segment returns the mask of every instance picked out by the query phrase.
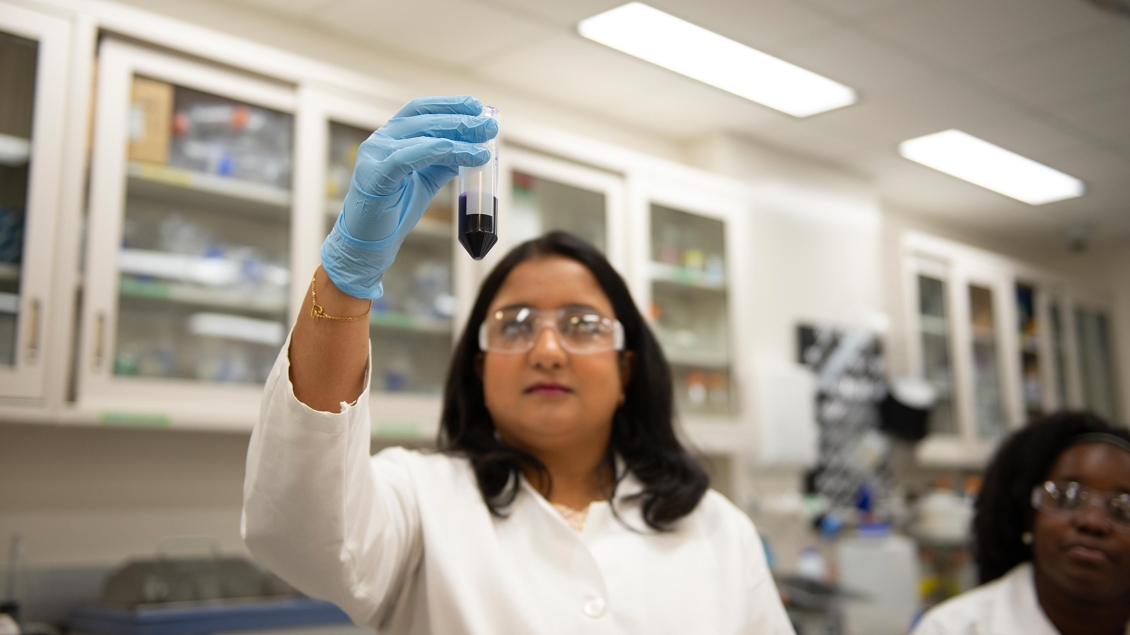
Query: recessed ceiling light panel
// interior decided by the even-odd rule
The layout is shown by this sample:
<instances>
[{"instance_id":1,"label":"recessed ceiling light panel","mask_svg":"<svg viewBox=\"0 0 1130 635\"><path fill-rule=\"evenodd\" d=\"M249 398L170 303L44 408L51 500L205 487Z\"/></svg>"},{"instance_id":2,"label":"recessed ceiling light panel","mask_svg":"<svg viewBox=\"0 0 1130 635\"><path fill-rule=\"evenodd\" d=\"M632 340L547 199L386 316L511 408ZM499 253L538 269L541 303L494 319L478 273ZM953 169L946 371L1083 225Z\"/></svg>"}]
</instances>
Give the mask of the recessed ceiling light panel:
<instances>
[{"instance_id":1,"label":"recessed ceiling light panel","mask_svg":"<svg viewBox=\"0 0 1130 635\"><path fill-rule=\"evenodd\" d=\"M702 82L797 117L803 117L854 104L858 96L852 88L757 50L639 2L632 2L579 22L578 31L584 37Z\"/></svg>"},{"instance_id":2,"label":"recessed ceiling light panel","mask_svg":"<svg viewBox=\"0 0 1130 635\"><path fill-rule=\"evenodd\" d=\"M1081 180L956 129L952 129L902 142L899 146L900 155L910 160L1032 205L1039 205L1082 196L1085 192L1085 185Z\"/></svg>"}]
</instances>

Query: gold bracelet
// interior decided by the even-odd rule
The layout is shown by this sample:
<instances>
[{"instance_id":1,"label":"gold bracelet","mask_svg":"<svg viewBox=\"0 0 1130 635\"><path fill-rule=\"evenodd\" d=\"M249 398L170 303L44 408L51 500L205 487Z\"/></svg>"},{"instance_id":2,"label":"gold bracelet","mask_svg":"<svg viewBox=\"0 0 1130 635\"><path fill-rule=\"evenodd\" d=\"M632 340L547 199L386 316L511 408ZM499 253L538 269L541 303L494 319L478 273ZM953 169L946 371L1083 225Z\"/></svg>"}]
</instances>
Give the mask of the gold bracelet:
<instances>
[{"instance_id":1,"label":"gold bracelet","mask_svg":"<svg viewBox=\"0 0 1130 635\"><path fill-rule=\"evenodd\" d=\"M368 316L368 312L362 315L347 317L340 317L327 315L322 307L317 303L315 285L316 273L311 279L311 284L310 288L312 301L311 316L316 319L325 319L346 322L351 322L364 319ZM372 304L370 300L370 309Z\"/></svg>"}]
</instances>

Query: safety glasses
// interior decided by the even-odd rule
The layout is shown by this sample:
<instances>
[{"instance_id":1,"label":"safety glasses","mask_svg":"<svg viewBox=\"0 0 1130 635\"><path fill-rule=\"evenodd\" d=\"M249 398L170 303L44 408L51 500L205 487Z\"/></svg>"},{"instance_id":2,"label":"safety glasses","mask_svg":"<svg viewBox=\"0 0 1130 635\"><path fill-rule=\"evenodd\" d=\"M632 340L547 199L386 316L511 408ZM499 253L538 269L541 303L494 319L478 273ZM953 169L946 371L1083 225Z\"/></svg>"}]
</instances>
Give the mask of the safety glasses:
<instances>
[{"instance_id":1,"label":"safety glasses","mask_svg":"<svg viewBox=\"0 0 1130 635\"><path fill-rule=\"evenodd\" d=\"M1031 506L1036 510L1058 516L1070 516L1080 512L1084 507L1091 505L1103 510L1113 526L1122 531L1130 532L1130 493L1101 493L1086 487L1076 482L1058 482L1048 481L1033 488L1031 496Z\"/></svg>"},{"instance_id":2,"label":"safety glasses","mask_svg":"<svg viewBox=\"0 0 1130 635\"><path fill-rule=\"evenodd\" d=\"M496 311L486 318L479 329L478 338L480 350L508 354L524 353L532 349L540 331L545 327L555 331L562 348L571 353L586 354L625 349L623 325L617 320L607 317L589 307L567 307L555 310L540 310L527 307L512 307Z\"/></svg>"}]
</instances>

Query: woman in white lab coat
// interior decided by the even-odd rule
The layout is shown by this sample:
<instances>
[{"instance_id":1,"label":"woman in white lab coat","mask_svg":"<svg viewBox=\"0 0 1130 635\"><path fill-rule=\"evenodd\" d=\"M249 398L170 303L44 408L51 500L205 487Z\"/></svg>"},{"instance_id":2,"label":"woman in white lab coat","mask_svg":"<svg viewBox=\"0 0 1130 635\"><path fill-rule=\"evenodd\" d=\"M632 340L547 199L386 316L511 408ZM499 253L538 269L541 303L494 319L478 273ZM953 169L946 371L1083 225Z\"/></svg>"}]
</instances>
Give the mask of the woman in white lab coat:
<instances>
[{"instance_id":1,"label":"woman in white lab coat","mask_svg":"<svg viewBox=\"0 0 1130 635\"><path fill-rule=\"evenodd\" d=\"M987 470L977 503L974 524L974 551L982 586L928 611L913 635L1130 635L1130 431L1116 429L1090 414L1062 413L1024 427L1003 442Z\"/></svg>"},{"instance_id":2,"label":"woman in white lab coat","mask_svg":"<svg viewBox=\"0 0 1130 635\"><path fill-rule=\"evenodd\" d=\"M620 277L595 247L569 234L554 233L519 246L505 256L483 283L454 353L443 398L438 452L390 448L370 457L368 300L381 294L379 280L434 192L455 174L455 165L480 165L487 159L471 145L494 136L498 127L481 117L477 99L461 97L415 99L361 146L344 212L325 245L302 311L269 379L249 450L242 530L252 555L305 593L335 602L357 622L383 633L680 633L784 635L792 632L751 521L709 486L707 475L675 436L670 368ZM392 236L372 224L388 213L398 214Z\"/></svg>"}]
</instances>

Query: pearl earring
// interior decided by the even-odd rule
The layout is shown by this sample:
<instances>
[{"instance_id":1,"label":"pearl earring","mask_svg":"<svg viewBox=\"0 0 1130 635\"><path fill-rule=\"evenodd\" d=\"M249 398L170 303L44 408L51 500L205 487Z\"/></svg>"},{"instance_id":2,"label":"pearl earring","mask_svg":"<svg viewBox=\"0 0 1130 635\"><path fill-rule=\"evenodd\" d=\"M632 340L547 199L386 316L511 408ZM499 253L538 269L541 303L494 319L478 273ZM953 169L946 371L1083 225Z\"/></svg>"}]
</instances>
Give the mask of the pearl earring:
<instances>
[{"instance_id":1,"label":"pearl earring","mask_svg":"<svg viewBox=\"0 0 1130 635\"><path fill-rule=\"evenodd\" d=\"M1028 531L1022 533L1021 538L1022 543L1026 545L1031 545L1034 538L1032 532Z\"/></svg>"}]
</instances>

